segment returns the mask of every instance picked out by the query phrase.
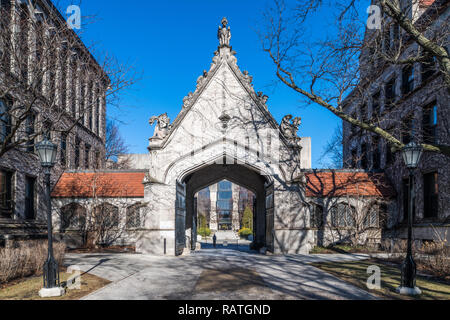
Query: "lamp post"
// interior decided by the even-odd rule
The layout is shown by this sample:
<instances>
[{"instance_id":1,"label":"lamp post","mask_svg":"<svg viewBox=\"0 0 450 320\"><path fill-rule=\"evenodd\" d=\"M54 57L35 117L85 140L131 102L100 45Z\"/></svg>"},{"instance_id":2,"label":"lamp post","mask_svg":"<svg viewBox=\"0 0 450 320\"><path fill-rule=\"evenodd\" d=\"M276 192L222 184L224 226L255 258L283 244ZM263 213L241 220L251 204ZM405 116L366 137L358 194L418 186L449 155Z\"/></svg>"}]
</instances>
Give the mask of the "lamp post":
<instances>
[{"instance_id":1,"label":"lamp post","mask_svg":"<svg viewBox=\"0 0 450 320\"><path fill-rule=\"evenodd\" d=\"M50 180L51 168L54 166L57 152L57 146L48 140L47 136L44 136L44 140L36 145L36 151L40 159L45 175L44 180L46 191L45 193L47 206L47 218L48 240L48 256L43 268L44 272L43 278L44 288L40 290L39 295L42 297L50 297L61 296L64 292L60 285L58 265L54 258L53 253L52 221L51 199L50 188Z\"/></svg>"},{"instance_id":2,"label":"lamp post","mask_svg":"<svg viewBox=\"0 0 450 320\"><path fill-rule=\"evenodd\" d=\"M397 288L397 293L408 295L417 295L421 294L421 290L416 287L416 266L412 254L412 229L413 219L412 215L413 207L413 201L415 194L413 183L413 175L414 171L417 167L422 155L423 151L422 147L414 142L411 142L403 148L402 153L403 159L407 168L409 169L409 193L408 224L408 234L407 255L402 265L402 271L401 286Z\"/></svg>"}]
</instances>

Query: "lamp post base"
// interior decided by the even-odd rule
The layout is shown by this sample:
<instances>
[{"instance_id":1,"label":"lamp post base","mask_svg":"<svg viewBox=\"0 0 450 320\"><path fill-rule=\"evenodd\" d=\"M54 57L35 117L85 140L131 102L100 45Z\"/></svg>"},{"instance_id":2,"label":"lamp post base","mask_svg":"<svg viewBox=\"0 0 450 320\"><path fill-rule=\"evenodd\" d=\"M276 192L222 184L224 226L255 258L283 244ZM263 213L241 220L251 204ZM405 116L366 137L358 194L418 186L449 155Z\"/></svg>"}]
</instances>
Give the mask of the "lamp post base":
<instances>
[{"instance_id":1,"label":"lamp post base","mask_svg":"<svg viewBox=\"0 0 450 320\"><path fill-rule=\"evenodd\" d=\"M46 298L59 297L64 295L66 290L60 287L56 287L54 288L42 288L39 292L39 296L42 298Z\"/></svg>"},{"instance_id":2,"label":"lamp post base","mask_svg":"<svg viewBox=\"0 0 450 320\"><path fill-rule=\"evenodd\" d=\"M415 296L422 294L422 291L417 287L412 288L408 287L398 287L396 290L396 292L402 295Z\"/></svg>"}]
</instances>

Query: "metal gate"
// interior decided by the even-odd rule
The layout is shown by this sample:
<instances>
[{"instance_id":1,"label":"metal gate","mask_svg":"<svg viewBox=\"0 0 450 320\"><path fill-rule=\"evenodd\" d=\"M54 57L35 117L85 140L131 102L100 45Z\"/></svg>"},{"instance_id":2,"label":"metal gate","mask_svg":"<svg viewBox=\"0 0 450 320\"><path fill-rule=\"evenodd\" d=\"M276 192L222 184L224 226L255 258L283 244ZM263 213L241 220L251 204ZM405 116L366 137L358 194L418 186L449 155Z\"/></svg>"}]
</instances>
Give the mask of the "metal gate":
<instances>
[{"instance_id":1,"label":"metal gate","mask_svg":"<svg viewBox=\"0 0 450 320\"><path fill-rule=\"evenodd\" d=\"M272 182L272 184L266 187L266 204L265 202L266 210L266 228L265 237L266 247L269 251L273 252L274 250L274 185Z\"/></svg>"},{"instance_id":2,"label":"metal gate","mask_svg":"<svg viewBox=\"0 0 450 320\"><path fill-rule=\"evenodd\" d=\"M186 236L185 232L186 226L185 227L186 217L186 185L181 183L177 182L176 191L175 216L175 255L181 255L186 247Z\"/></svg>"}]
</instances>

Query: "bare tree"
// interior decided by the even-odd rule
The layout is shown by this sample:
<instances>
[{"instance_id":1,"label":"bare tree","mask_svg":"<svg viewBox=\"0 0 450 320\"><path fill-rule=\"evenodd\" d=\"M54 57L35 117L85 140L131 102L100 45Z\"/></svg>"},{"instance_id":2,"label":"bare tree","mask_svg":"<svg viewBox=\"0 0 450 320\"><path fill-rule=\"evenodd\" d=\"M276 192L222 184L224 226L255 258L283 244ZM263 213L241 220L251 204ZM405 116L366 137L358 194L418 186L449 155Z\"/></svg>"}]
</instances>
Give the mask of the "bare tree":
<instances>
[{"instance_id":1,"label":"bare tree","mask_svg":"<svg viewBox=\"0 0 450 320\"><path fill-rule=\"evenodd\" d=\"M390 27L392 23L400 27L396 43L388 50L382 50L383 34L381 30L370 30L366 28L367 17L360 18L361 3L354 0L328 1L323 0L303 1L296 1L294 7L289 7L281 0L275 0L274 5L265 14L266 26L261 35L264 50L269 54L276 67L276 73L281 82L300 94L307 103L318 105L327 109L340 118L354 126L384 138L395 151L404 147L404 142L387 129L376 119L372 121L345 112L346 98L351 91L354 99L363 101L367 95L367 84L373 82L379 74L375 72L383 63L405 65L421 62L425 64L432 64L434 59L438 61L438 72L444 80L443 85L448 91L450 72L449 55L447 51L449 30L448 20L441 19L439 27L429 27L447 7L448 2L437 0L423 11L422 0L403 1L406 5L400 6L400 0L390 0L372 1L380 6L383 20L381 25ZM330 23L330 29L319 32L310 29L309 22L326 11L336 16ZM442 144L422 143L423 148L427 151L440 153L450 157L450 146ZM410 52L405 51L415 42L418 46Z\"/></svg>"},{"instance_id":2,"label":"bare tree","mask_svg":"<svg viewBox=\"0 0 450 320\"><path fill-rule=\"evenodd\" d=\"M0 157L11 150L26 147L32 147L38 137L51 132L69 133L77 124L83 124L88 127L97 127L100 131L103 124L98 120L107 105L116 105L121 93L137 81L137 74L132 66L121 64L111 55L98 53L95 47L86 47L80 39L82 32L75 33L67 24L51 1L31 1L13 2L14 8L9 1L2 1L0 10ZM83 31L88 26L83 25ZM97 57L92 56L94 51Z\"/></svg>"},{"instance_id":3,"label":"bare tree","mask_svg":"<svg viewBox=\"0 0 450 320\"><path fill-rule=\"evenodd\" d=\"M106 139L105 144L106 152L105 156L106 164L107 168L112 169L126 169L129 165L129 159L123 156L129 152L128 146L121 135L117 123L111 120L107 120L106 129ZM118 160L118 156L122 156L120 162Z\"/></svg>"}]
</instances>

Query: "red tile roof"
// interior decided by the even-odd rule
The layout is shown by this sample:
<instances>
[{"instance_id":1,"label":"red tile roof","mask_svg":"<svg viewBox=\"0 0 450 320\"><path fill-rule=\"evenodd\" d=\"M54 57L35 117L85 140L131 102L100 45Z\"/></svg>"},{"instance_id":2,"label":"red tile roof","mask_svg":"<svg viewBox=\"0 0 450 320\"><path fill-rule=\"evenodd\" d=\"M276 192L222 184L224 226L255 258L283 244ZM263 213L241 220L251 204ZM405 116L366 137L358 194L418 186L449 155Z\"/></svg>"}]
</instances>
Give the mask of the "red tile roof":
<instances>
[{"instance_id":1,"label":"red tile roof","mask_svg":"<svg viewBox=\"0 0 450 320\"><path fill-rule=\"evenodd\" d=\"M318 171L316 172L306 173L306 197L327 197L350 196L390 197L394 197L396 193L394 189L387 179L384 174L380 173L352 172L326 171Z\"/></svg>"},{"instance_id":2,"label":"red tile roof","mask_svg":"<svg viewBox=\"0 0 450 320\"><path fill-rule=\"evenodd\" d=\"M420 6L425 7L427 7L431 5L436 1L434 0L420 0Z\"/></svg>"},{"instance_id":3,"label":"red tile roof","mask_svg":"<svg viewBox=\"0 0 450 320\"><path fill-rule=\"evenodd\" d=\"M103 198L108 197L112 198L127 197L144 197L144 187L143 182L146 172L86 172L72 173L66 172L60 178L52 193L52 197L57 198L82 198L99 197Z\"/></svg>"}]
</instances>

